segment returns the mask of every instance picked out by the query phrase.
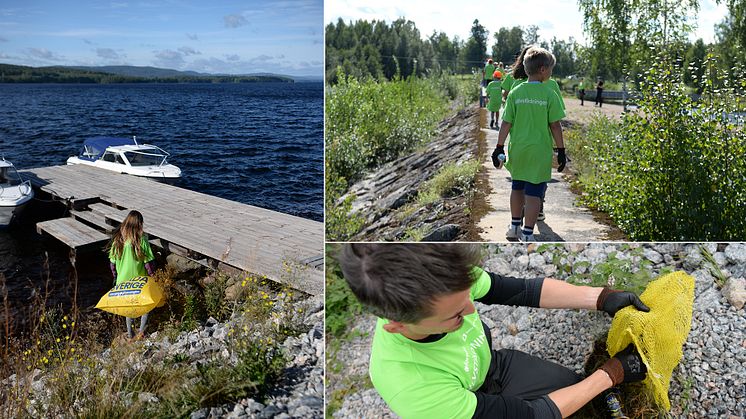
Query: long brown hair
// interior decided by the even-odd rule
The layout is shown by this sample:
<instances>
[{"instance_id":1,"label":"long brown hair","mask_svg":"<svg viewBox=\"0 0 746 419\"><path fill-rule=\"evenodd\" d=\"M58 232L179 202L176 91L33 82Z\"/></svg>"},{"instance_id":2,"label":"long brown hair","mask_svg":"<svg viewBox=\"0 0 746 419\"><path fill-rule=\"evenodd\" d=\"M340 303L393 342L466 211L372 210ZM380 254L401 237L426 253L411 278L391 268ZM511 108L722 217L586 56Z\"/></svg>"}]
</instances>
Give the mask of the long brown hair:
<instances>
[{"instance_id":1,"label":"long brown hair","mask_svg":"<svg viewBox=\"0 0 746 419\"><path fill-rule=\"evenodd\" d=\"M527 79L528 76L525 70L523 61L526 53L528 49L532 47L532 45L530 45L523 48L523 49L516 59L515 63L513 64L512 71L512 75L514 79Z\"/></svg>"},{"instance_id":2,"label":"long brown hair","mask_svg":"<svg viewBox=\"0 0 746 419\"><path fill-rule=\"evenodd\" d=\"M113 250L115 257L120 257L123 253L125 242L129 241L135 252L136 259L143 260L144 256L141 244L141 241L144 234L143 225L143 215L138 211L132 210L120 225L116 228L112 234L112 239L107 247Z\"/></svg>"}]
</instances>

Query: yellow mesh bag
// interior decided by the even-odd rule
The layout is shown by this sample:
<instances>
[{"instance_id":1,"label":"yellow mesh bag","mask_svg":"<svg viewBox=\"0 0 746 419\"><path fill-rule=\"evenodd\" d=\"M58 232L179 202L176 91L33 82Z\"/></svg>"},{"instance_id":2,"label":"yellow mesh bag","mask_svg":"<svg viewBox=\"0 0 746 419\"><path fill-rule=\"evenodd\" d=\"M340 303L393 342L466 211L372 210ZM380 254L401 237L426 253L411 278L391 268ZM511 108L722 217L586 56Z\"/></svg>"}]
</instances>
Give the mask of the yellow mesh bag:
<instances>
[{"instance_id":1,"label":"yellow mesh bag","mask_svg":"<svg viewBox=\"0 0 746 419\"><path fill-rule=\"evenodd\" d=\"M643 383L658 405L670 411L668 391L673 370L682 358L682 347L690 331L693 305L694 278L683 272L675 272L662 276L649 284L640 298L651 310L647 313L637 310L633 307L626 307L615 314L607 340L607 352L612 356L627 347L630 343L634 344L647 368L648 373Z\"/></svg>"},{"instance_id":2,"label":"yellow mesh bag","mask_svg":"<svg viewBox=\"0 0 746 419\"><path fill-rule=\"evenodd\" d=\"M162 306L165 302L162 289L157 283L146 276L140 276L121 283L113 288L102 297L95 307L114 314L132 318L141 316L155 308Z\"/></svg>"}]
</instances>

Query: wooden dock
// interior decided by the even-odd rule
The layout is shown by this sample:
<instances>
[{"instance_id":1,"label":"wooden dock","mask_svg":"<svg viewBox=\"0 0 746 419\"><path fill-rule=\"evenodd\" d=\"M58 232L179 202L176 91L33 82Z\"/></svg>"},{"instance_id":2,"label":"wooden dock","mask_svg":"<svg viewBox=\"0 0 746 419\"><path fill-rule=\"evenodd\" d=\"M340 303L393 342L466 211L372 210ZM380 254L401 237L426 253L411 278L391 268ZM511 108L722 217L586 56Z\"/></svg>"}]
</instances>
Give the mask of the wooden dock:
<instances>
[{"instance_id":1,"label":"wooden dock","mask_svg":"<svg viewBox=\"0 0 746 419\"><path fill-rule=\"evenodd\" d=\"M226 267L267 277L307 293L318 295L323 294L323 223L236 202L141 178L80 165L37 168L21 171L24 178L29 179L34 187L65 203L70 210L70 217L42 222L36 228L61 240L74 250L104 244L108 238L106 233L123 221L129 210L138 210L143 214L146 232L154 244L170 252L176 253L212 267Z\"/></svg>"}]
</instances>

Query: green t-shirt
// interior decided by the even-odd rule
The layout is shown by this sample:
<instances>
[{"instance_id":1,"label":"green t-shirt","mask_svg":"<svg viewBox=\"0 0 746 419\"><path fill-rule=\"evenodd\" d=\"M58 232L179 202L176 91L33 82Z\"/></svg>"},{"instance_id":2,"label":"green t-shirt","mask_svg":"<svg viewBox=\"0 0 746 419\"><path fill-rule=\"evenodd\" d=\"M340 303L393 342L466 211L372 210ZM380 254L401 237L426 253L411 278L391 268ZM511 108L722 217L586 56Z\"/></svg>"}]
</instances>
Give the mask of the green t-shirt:
<instances>
[{"instance_id":1,"label":"green t-shirt","mask_svg":"<svg viewBox=\"0 0 746 419\"><path fill-rule=\"evenodd\" d=\"M396 414L405 419L468 418L472 416L476 408L477 400L474 393L484 382L491 360L491 351L477 311L464 317L462 327L434 342L422 343L411 340L400 334L389 333L382 328L389 321L378 318L372 345L369 372L373 385L388 405ZM471 301L485 296L491 287L490 275L475 266L472 274L477 278L470 290Z\"/></svg>"},{"instance_id":2,"label":"green t-shirt","mask_svg":"<svg viewBox=\"0 0 746 419\"><path fill-rule=\"evenodd\" d=\"M506 73L508 74L504 74L502 80L501 84L502 90L509 91L510 91L513 85L514 80L516 80L512 77L512 73Z\"/></svg>"},{"instance_id":3,"label":"green t-shirt","mask_svg":"<svg viewBox=\"0 0 746 419\"><path fill-rule=\"evenodd\" d=\"M502 95L501 82L498 80L494 80L489 83L486 89L489 100L487 106L488 112L498 112L502 104Z\"/></svg>"},{"instance_id":4,"label":"green t-shirt","mask_svg":"<svg viewBox=\"0 0 746 419\"><path fill-rule=\"evenodd\" d=\"M547 182L551 179L551 172L553 153L553 146L552 139L548 125L561 119L565 116L558 96L548 85L537 82L525 82L512 89L506 100L505 110L503 116L503 121L511 123L510 136L508 147L508 156L505 166L510 172L513 180L521 180L536 184Z\"/></svg>"},{"instance_id":5,"label":"green t-shirt","mask_svg":"<svg viewBox=\"0 0 746 419\"><path fill-rule=\"evenodd\" d=\"M561 106L563 111L566 109L565 106L563 98L559 85L556 80L550 78L543 83L545 83L555 91L558 96L559 97Z\"/></svg>"},{"instance_id":6,"label":"green t-shirt","mask_svg":"<svg viewBox=\"0 0 746 419\"><path fill-rule=\"evenodd\" d=\"M487 80L493 80L494 76L495 66L494 64L486 64L484 68L484 79Z\"/></svg>"},{"instance_id":7,"label":"green t-shirt","mask_svg":"<svg viewBox=\"0 0 746 419\"><path fill-rule=\"evenodd\" d=\"M109 260L116 265L117 276L116 283L117 285L138 276L146 276L147 272L144 265L148 262L153 261L154 257L146 235L142 236L140 245L144 256L144 261L137 260L134 249L129 240L125 241L122 251L122 255L117 258L114 254L113 246L109 252Z\"/></svg>"},{"instance_id":8,"label":"green t-shirt","mask_svg":"<svg viewBox=\"0 0 746 419\"><path fill-rule=\"evenodd\" d=\"M585 84L582 80L581 82L579 82L578 86L578 90L584 90L585 88Z\"/></svg>"}]
</instances>

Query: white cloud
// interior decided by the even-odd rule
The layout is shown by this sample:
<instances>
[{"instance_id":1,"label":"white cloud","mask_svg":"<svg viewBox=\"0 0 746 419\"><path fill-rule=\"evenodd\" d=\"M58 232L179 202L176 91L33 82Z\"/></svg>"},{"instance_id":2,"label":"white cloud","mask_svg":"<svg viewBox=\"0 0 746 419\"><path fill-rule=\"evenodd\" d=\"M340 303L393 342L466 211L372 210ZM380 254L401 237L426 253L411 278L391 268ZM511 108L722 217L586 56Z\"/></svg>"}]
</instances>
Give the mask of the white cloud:
<instances>
[{"instance_id":1,"label":"white cloud","mask_svg":"<svg viewBox=\"0 0 746 419\"><path fill-rule=\"evenodd\" d=\"M226 27L231 28L236 28L250 24L248 21L243 15L235 14L230 15L224 16L224 23Z\"/></svg>"},{"instance_id":2,"label":"white cloud","mask_svg":"<svg viewBox=\"0 0 746 419\"><path fill-rule=\"evenodd\" d=\"M185 56L195 55L199 55L202 53L190 47L184 46L185 47L181 47L177 50L180 52Z\"/></svg>"},{"instance_id":3,"label":"white cloud","mask_svg":"<svg viewBox=\"0 0 746 419\"><path fill-rule=\"evenodd\" d=\"M44 48L28 48L26 51L29 56L33 58L48 61L63 61L65 58L54 53Z\"/></svg>"},{"instance_id":4,"label":"white cloud","mask_svg":"<svg viewBox=\"0 0 746 419\"><path fill-rule=\"evenodd\" d=\"M118 60L122 58L116 51L110 48L97 48L95 51L98 57L102 58L106 60Z\"/></svg>"},{"instance_id":5,"label":"white cloud","mask_svg":"<svg viewBox=\"0 0 746 419\"><path fill-rule=\"evenodd\" d=\"M154 64L159 67L169 68L174 69L178 69L182 68L185 63L183 54L180 52L172 50L162 50L160 51L154 51L155 57Z\"/></svg>"}]
</instances>

